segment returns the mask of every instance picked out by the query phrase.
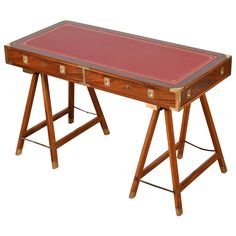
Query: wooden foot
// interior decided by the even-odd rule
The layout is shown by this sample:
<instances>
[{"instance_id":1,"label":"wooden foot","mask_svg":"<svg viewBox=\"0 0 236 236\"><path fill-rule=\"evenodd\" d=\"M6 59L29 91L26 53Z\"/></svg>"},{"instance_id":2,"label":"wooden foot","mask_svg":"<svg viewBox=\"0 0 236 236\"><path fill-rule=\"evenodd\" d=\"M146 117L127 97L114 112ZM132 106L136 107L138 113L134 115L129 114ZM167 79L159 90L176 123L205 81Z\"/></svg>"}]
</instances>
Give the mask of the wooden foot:
<instances>
[{"instance_id":1,"label":"wooden foot","mask_svg":"<svg viewBox=\"0 0 236 236\"><path fill-rule=\"evenodd\" d=\"M185 142L187 130L188 123L189 117L190 108L190 104L188 105L186 105L183 112L182 122L181 129L180 133L179 142L181 145L179 149L177 151L177 158L180 159L183 157L184 148L185 146Z\"/></svg>"},{"instance_id":2,"label":"wooden foot","mask_svg":"<svg viewBox=\"0 0 236 236\"><path fill-rule=\"evenodd\" d=\"M110 133L109 129L107 128L108 129L103 129L104 135L109 135Z\"/></svg>"},{"instance_id":3,"label":"wooden foot","mask_svg":"<svg viewBox=\"0 0 236 236\"><path fill-rule=\"evenodd\" d=\"M53 161L52 162L52 169L55 169L59 167L58 164L58 160L57 162Z\"/></svg>"},{"instance_id":4,"label":"wooden foot","mask_svg":"<svg viewBox=\"0 0 236 236\"><path fill-rule=\"evenodd\" d=\"M207 100L206 96L205 94L200 97L200 99L201 103L206 120L211 137L216 153L218 153L218 162L222 173L226 173L227 171L227 169L222 152L219 140L217 134L212 116L210 110Z\"/></svg>"},{"instance_id":5,"label":"wooden foot","mask_svg":"<svg viewBox=\"0 0 236 236\"><path fill-rule=\"evenodd\" d=\"M226 173L227 171L227 167L225 166L226 167L223 166L221 167L220 168L222 173Z\"/></svg>"},{"instance_id":6,"label":"wooden foot","mask_svg":"<svg viewBox=\"0 0 236 236\"><path fill-rule=\"evenodd\" d=\"M17 149L16 151L16 155L21 155L22 153L22 149Z\"/></svg>"},{"instance_id":7,"label":"wooden foot","mask_svg":"<svg viewBox=\"0 0 236 236\"><path fill-rule=\"evenodd\" d=\"M31 84L29 90L28 96L25 109L22 123L17 146L16 151L16 155L20 155L22 152L24 144L24 139L22 139L22 138L26 137L26 134L29 121L32 108L34 97L36 89L39 73L34 73L31 80Z\"/></svg>"},{"instance_id":8,"label":"wooden foot","mask_svg":"<svg viewBox=\"0 0 236 236\"><path fill-rule=\"evenodd\" d=\"M49 88L47 75L42 74L41 77L41 78L43 93L44 102L46 117L47 126L50 149L51 156L52 168L54 169L58 167L58 162L56 145L54 127L53 122L53 118L51 104Z\"/></svg>"},{"instance_id":9,"label":"wooden foot","mask_svg":"<svg viewBox=\"0 0 236 236\"><path fill-rule=\"evenodd\" d=\"M183 213L183 212L182 208L176 208L176 214L177 216L181 216Z\"/></svg>"},{"instance_id":10,"label":"wooden foot","mask_svg":"<svg viewBox=\"0 0 236 236\"><path fill-rule=\"evenodd\" d=\"M153 111L151 119L147 132L145 140L143 146L142 150L138 164L135 175L130 192L129 197L130 198L134 198L136 195L140 180L142 176L145 163L148 153L151 143L154 132L158 118L160 110L159 109L157 110L153 110Z\"/></svg>"},{"instance_id":11,"label":"wooden foot","mask_svg":"<svg viewBox=\"0 0 236 236\"><path fill-rule=\"evenodd\" d=\"M74 118L68 118L68 123L70 124L74 123Z\"/></svg>"},{"instance_id":12,"label":"wooden foot","mask_svg":"<svg viewBox=\"0 0 236 236\"><path fill-rule=\"evenodd\" d=\"M131 199L133 199L136 195L137 191L135 192L130 192L129 197Z\"/></svg>"},{"instance_id":13,"label":"wooden foot","mask_svg":"<svg viewBox=\"0 0 236 236\"><path fill-rule=\"evenodd\" d=\"M173 125L172 114L171 110L169 110L165 109L165 114L166 128L168 144L170 160L170 164L171 170L172 180L174 193L175 205L177 217L178 216L182 214L182 210L181 191L179 181L179 177L178 170L176 153L175 142Z\"/></svg>"},{"instance_id":14,"label":"wooden foot","mask_svg":"<svg viewBox=\"0 0 236 236\"><path fill-rule=\"evenodd\" d=\"M104 116L100 105L94 89L95 88L92 88L88 87L88 90L92 101L98 117L101 118L101 122L100 123L104 133L106 135L110 134L106 121Z\"/></svg>"},{"instance_id":15,"label":"wooden foot","mask_svg":"<svg viewBox=\"0 0 236 236\"><path fill-rule=\"evenodd\" d=\"M69 123L73 123L74 121L74 83L72 82L68 82L68 106L69 110L68 117L68 121Z\"/></svg>"}]
</instances>

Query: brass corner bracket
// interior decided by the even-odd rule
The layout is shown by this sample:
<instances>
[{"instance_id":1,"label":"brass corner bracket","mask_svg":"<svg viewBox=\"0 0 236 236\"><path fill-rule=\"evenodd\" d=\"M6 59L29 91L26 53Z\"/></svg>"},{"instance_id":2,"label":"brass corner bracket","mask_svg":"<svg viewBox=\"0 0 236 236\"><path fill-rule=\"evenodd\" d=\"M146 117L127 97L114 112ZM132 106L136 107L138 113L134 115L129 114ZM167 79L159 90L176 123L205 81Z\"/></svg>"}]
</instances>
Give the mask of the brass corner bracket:
<instances>
[{"instance_id":1,"label":"brass corner bracket","mask_svg":"<svg viewBox=\"0 0 236 236\"><path fill-rule=\"evenodd\" d=\"M181 109L181 94L184 89L184 87L178 87L176 88L170 88L169 91L173 93L175 93L175 98L176 102L175 103L175 107L170 109L173 109L171 110L180 111Z\"/></svg>"}]
</instances>

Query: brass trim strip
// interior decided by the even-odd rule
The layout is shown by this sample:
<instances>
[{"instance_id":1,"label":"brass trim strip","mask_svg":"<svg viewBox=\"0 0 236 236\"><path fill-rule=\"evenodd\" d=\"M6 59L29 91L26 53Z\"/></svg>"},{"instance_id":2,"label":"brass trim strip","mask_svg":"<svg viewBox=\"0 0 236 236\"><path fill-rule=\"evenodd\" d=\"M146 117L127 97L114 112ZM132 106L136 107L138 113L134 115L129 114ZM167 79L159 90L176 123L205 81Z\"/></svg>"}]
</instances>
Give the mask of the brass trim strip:
<instances>
[{"instance_id":1,"label":"brass trim strip","mask_svg":"<svg viewBox=\"0 0 236 236\"><path fill-rule=\"evenodd\" d=\"M110 87L111 86L111 82L109 77L104 77L104 84L106 87Z\"/></svg>"},{"instance_id":2,"label":"brass trim strip","mask_svg":"<svg viewBox=\"0 0 236 236\"><path fill-rule=\"evenodd\" d=\"M82 77L83 81L82 84L87 85L86 80L86 71L84 70L89 70L89 68L88 67L80 66L80 67L82 70Z\"/></svg>"},{"instance_id":3,"label":"brass trim strip","mask_svg":"<svg viewBox=\"0 0 236 236\"><path fill-rule=\"evenodd\" d=\"M170 88L169 91L175 93L176 99L176 103L174 108L171 108L172 110L179 111L181 110L181 94L184 89L184 87L179 87L175 88Z\"/></svg>"},{"instance_id":4,"label":"brass trim strip","mask_svg":"<svg viewBox=\"0 0 236 236\"><path fill-rule=\"evenodd\" d=\"M143 183L159 189L164 190L168 192L174 193L174 190L167 189L167 188L156 185L146 181L142 180L139 181Z\"/></svg>"},{"instance_id":5,"label":"brass trim strip","mask_svg":"<svg viewBox=\"0 0 236 236\"><path fill-rule=\"evenodd\" d=\"M21 137L22 140L30 142L44 147L51 149L51 147L47 145L41 143L27 138Z\"/></svg>"},{"instance_id":6,"label":"brass trim strip","mask_svg":"<svg viewBox=\"0 0 236 236\"><path fill-rule=\"evenodd\" d=\"M172 92L177 93L178 92L182 92L184 89L184 87L177 87L175 88L170 88L169 91Z\"/></svg>"},{"instance_id":7,"label":"brass trim strip","mask_svg":"<svg viewBox=\"0 0 236 236\"><path fill-rule=\"evenodd\" d=\"M156 110L160 109L160 107L156 105L148 103L146 103L146 107L151 109Z\"/></svg>"},{"instance_id":8,"label":"brass trim strip","mask_svg":"<svg viewBox=\"0 0 236 236\"><path fill-rule=\"evenodd\" d=\"M27 55L23 55L22 58L23 64L28 64L29 63L28 56Z\"/></svg>"}]
</instances>

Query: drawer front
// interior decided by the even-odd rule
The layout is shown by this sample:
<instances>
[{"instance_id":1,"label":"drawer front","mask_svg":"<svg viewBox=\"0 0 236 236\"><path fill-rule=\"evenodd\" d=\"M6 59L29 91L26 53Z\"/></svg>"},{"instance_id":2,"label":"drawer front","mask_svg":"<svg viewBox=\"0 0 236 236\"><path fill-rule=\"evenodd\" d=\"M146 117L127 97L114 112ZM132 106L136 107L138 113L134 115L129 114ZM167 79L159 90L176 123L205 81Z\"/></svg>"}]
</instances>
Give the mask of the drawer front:
<instances>
[{"instance_id":1,"label":"drawer front","mask_svg":"<svg viewBox=\"0 0 236 236\"><path fill-rule=\"evenodd\" d=\"M212 71L195 82L185 87L184 91L182 91L181 98L181 105L182 107L187 103L191 102L197 98L202 94L206 92L213 87L226 78L231 74L231 57L230 57L216 68Z\"/></svg>"},{"instance_id":2,"label":"drawer front","mask_svg":"<svg viewBox=\"0 0 236 236\"><path fill-rule=\"evenodd\" d=\"M85 78L86 76L86 82L89 86L93 87L110 92L120 95L138 100L145 102L163 107L175 107L175 94L170 92L168 89L160 89L149 86L142 83L128 80L113 76L107 75L102 73L95 72L90 70L86 70Z\"/></svg>"},{"instance_id":3,"label":"drawer front","mask_svg":"<svg viewBox=\"0 0 236 236\"><path fill-rule=\"evenodd\" d=\"M76 82L81 83L83 82L82 69L76 65L68 64L64 62L53 60L49 58L43 57L25 52L10 47L6 47L8 48L5 48L6 55L6 59L7 63L18 66L31 71L34 72L44 73L45 74L61 78L66 80L70 80Z\"/></svg>"}]
</instances>

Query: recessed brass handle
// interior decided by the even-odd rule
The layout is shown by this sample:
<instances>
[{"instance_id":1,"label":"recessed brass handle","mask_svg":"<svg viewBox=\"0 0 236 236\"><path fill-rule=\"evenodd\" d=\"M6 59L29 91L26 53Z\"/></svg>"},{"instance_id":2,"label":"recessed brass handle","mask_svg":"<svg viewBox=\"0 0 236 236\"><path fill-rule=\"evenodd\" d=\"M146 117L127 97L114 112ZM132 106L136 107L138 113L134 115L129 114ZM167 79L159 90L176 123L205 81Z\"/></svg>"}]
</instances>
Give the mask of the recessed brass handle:
<instances>
[{"instance_id":1,"label":"recessed brass handle","mask_svg":"<svg viewBox=\"0 0 236 236\"><path fill-rule=\"evenodd\" d=\"M23 56L23 62L24 64L28 64L28 56L24 55Z\"/></svg>"},{"instance_id":2,"label":"recessed brass handle","mask_svg":"<svg viewBox=\"0 0 236 236\"><path fill-rule=\"evenodd\" d=\"M110 78L106 77L104 77L104 84L105 86L110 87L111 85Z\"/></svg>"},{"instance_id":3,"label":"recessed brass handle","mask_svg":"<svg viewBox=\"0 0 236 236\"><path fill-rule=\"evenodd\" d=\"M148 89L147 92L147 97L153 99L154 97L154 90L150 89Z\"/></svg>"},{"instance_id":4,"label":"recessed brass handle","mask_svg":"<svg viewBox=\"0 0 236 236\"><path fill-rule=\"evenodd\" d=\"M59 69L61 74L65 74L67 72L65 70L65 66L64 65L60 65Z\"/></svg>"},{"instance_id":5,"label":"recessed brass handle","mask_svg":"<svg viewBox=\"0 0 236 236\"><path fill-rule=\"evenodd\" d=\"M188 89L187 92L187 99L190 99L192 94L191 89Z\"/></svg>"},{"instance_id":6,"label":"recessed brass handle","mask_svg":"<svg viewBox=\"0 0 236 236\"><path fill-rule=\"evenodd\" d=\"M132 90L132 89L131 85L125 85L124 89L128 90Z\"/></svg>"},{"instance_id":7,"label":"recessed brass handle","mask_svg":"<svg viewBox=\"0 0 236 236\"><path fill-rule=\"evenodd\" d=\"M220 71L220 73L223 77L224 73L224 67L222 67Z\"/></svg>"},{"instance_id":8,"label":"recessed brass handle","mask_svg":"<svg viewBox=\"0 0 236 236\"><path fill-rule=\"evenodd\" d=\"M43 61L41 65L43 66L41 67L46 67L46 63L44 62Z\"/></svg>"}]
</instances>

